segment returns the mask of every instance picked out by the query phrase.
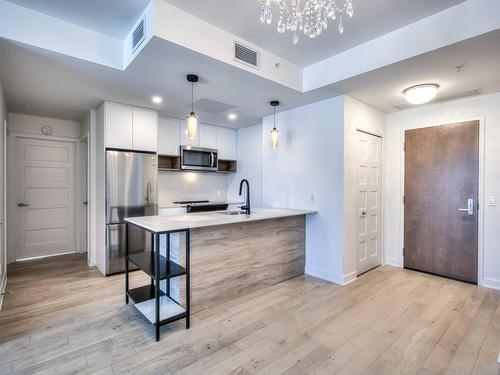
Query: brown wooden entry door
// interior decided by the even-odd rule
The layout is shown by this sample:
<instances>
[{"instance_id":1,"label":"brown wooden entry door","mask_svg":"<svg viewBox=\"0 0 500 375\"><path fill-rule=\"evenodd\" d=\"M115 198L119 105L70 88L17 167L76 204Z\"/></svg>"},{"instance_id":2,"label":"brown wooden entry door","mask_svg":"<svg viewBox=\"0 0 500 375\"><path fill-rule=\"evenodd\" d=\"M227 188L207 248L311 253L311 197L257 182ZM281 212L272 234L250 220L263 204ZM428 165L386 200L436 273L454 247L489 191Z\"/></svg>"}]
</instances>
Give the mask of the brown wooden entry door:
<instances>
[{"instance_id":1,"label":"brown wooden entry door","mask_svg":"<svg viewBox=\"0 0 500 375\"><path fill-rule=\"evenodd\" d=\"M479 121L460 123L405 131L405 181L404 248L404 267L470 282L477 282L478 217L477 211L479 168Z\"/></svg>"}]
</instances>

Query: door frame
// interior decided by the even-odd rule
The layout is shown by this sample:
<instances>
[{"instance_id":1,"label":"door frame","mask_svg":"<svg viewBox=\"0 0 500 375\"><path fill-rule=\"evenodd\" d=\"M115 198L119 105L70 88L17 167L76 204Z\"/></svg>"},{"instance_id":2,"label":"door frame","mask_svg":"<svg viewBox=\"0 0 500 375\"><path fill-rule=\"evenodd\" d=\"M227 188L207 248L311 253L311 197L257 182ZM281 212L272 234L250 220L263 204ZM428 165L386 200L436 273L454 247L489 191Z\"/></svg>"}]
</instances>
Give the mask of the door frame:
<instances>
[{"instance_id":1,"label":"door frame","mask_svg":"<svg viewBox=\"0 0 500 375\"><path fill-rule=\"evenodd\" d=\"M355 216L357 221L359 215L358 198L359 181L358 170L357 170L359 162L358 132L360 132L380 139L380 162L379 201L380 216L379 225L379 256L380 266L385 264L384 235L384 183L384 135L376 133L372 131L368 131L359 127L356 130L356 167L355 171L356 175L355 179L356 183L356 199ZM355 277L359 276L358 273L357 246L358 248L358 224L356 220L355 233L355 244L356 254ZM365 272L371 271L369 270Z\"/></svg>"},{"instance_id":2,"label":"door frame","mask_svg":"<svg viewBox=\"0 0 500 375\"><path fill-rule=\"evenodd\" d=\"M89 254L89 206L83 207L83 203L81 200L81 195L83 188L83 176L86 175L86 187L85 185L87 203L89 199L89 168L88 164L89 156L89 134L87 132L76 141L76 180L77 184L75 194L76 192L76 222L77 228L76 232L77 238L77 252L82 253L86 252ZM87 211L86 228L85 238L87 246L84 248L82 241L82 223L83 225L82 215L83 211ZM83 168L84 162L82 155L82 150L86 150L85 161L87 165L86 169ZM88 258L86 263L89 263L89 255Z\"/></svg>"},{"instance_id":3,"label":"door frame","mask_svg":"<svg viewBox=\"0 0 500 375\"><path fill-rule=\"evenodd\" d=\"M75 236L75 245L78 246L78 240L80 233L77 216L78 216L78 185L79 181L78 172L78 152L80 145L79 139L56 136L48 136L26 133L8 131L7 138L8 138L7 155L8 164L7 169L7 199L8 203L6 208L7 212L7 229L6 227L8 245L7 250L7 264L16 262L14 250L15 241L8 223L15 223L16 214L15 213L15 201L12 197L15 186L16 178L14 170L16 167L16 139L21 138L38 140L55 141L71 143L75 144L75 196L73 202L75 209L75 228L74 232ZM38 258L44 258L49 256L42 256Z\"/></svg>"},{"instance_id":4,"label":"door frame","mask_svg":"<svg viewBox=\"0 0 500 375\"><path fill-rule=\"evenodd\" d=\"M438 126L474 121L479 121L479 169L478 192L478 201L479 205L478 216L478 270L477 285L483 285L484 281L484 227L485 195L484 186L485 180L484 176L485 158L485 116L471 116L473 117L451 118L449 120L437 121L430 120L423 123L410 126L401 129L400 140L400 159L401 163L400 176L400 226L399 233L400 255L401 262L399 266L404 268L404 255L403 251L404 245L404 226L405 208L403 198L405 194L404 185L405 187L405 152L404 148L405 140L405 133L407 130L420 129Z\"/></svg>"}]
</instances>

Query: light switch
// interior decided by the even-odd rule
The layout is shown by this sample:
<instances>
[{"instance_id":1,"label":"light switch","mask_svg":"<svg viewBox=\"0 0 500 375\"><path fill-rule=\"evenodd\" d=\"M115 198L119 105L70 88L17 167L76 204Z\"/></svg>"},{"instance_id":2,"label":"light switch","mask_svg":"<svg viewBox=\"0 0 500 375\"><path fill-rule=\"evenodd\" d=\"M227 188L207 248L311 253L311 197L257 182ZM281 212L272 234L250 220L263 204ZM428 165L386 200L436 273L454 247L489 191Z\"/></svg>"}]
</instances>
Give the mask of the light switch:
<instances>
[{"instance_id":1,"label":"light switch","mask_svg":"<svg viewBox=\"0 0 500 375\"><path fill-rule=\"evenodd\" d=\"M488 199L488 205L491 206L496 206L496 196L489 196Z\"/></svg>"}]
</instances>

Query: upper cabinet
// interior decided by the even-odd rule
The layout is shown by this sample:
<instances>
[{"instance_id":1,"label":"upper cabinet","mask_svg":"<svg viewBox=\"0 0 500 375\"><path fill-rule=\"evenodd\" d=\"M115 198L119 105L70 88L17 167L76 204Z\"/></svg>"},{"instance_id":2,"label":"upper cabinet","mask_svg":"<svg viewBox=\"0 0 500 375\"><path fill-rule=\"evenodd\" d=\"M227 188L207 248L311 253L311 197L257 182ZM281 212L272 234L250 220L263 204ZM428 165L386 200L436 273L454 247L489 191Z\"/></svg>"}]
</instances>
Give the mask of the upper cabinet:
<instances>
[{"instance_id":1,"label":"upper cabinet","mask_svg":"<svg viewBox=\"0 0 500 375\"><path fill-rule=\"evenodd\" d=\"M225 160L237 160L237 153L236 130L222 127L217 127L217 138L218 158Z\"/></svg>"},{"instance_id":2,"label":"upper cabinet","mask_svg":"<svg viewBox=\"0 0 500 375\"><path fill-rule=\"evenodd\" d=\"M158 117L156 111L133 107L114 103L106 102L104 106L105 116L105 146L109 148L114 148L143 151L149 151L156 152L158 148Z\"/></svg>"},{"instance_id":3,"label":"upper cabinet","mask_svg":"<svg viewBox=\"0 0 500 375\"><path fill-rule=\"evenodd\" d=\"M158 149L158 116L156 111L148 110L140 108L133 108L133 149L143 151L152 151L156 152Z\"/></svg>"},{"instance_id":4,"label":"upper cabinet","mask_svg":"<svg viewBox=\"0 0 500 375\"><path fill-rule=\"evenodd\" d=\"M189 139L188 137L187 120L181 120L180 135L180 145L184 146L188 146L199 147L199 130L198 132L198 136L194 139Z\"/></svg>"},{"instance_id":5,"label":"upper cabinet","mask_svg":"<svg viewBox=\"0 0 500 375\"><path fill-rule=\"evenodd\" d=\"M104 113L106 147L112 148L133 149L133 111L132 107L113 103L105 102Z\"/></svg>"},{"instance_id":6,"label":"upper cabinet","mask_svg":"<svg viewBox=\"0 0 500 375\"><path fill-rule=\"evenodd\" d=\"M159 117L159 127L158 132L159 136L158 143L158 153L162 155L179 155L180 137L180 122L179 120L163 117Z\"/></svg>"},{"instance_id":7,"label":"upper cabinet","mask_svg":"<svg viewBox=\"0 0 500 375\"><path fill-rule=\"evenodd\" d=\"M205 124L199 124L199 146L205 148L217 149L217 127Z\"/></svg>"}]
</instances>

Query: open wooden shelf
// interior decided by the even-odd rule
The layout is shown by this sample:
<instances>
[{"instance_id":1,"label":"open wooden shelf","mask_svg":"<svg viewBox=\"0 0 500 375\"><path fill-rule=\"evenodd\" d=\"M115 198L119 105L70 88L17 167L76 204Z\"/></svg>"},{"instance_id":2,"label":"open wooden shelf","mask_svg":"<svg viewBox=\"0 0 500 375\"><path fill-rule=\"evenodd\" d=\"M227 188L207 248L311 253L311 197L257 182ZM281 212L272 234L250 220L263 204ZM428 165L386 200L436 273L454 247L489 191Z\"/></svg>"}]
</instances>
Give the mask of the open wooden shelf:
<instances>
[{"instance_id":1,"label":"open wooden shelf","mask_svg":"<svg viewBox=\"0 0 500 375\"><path fill-rule=\"evenodd\" d=\"M237 161L235 160L223 160L219 159L218 162L218 172L225 173L236 173L237 171Z\"/></svg>"},{"instance_id":2,"label":"open wooden shelf","mask_svg":"<svg viewBox=\"0 0 500 375\"><path fill-rule=\"evenodd\" d=\"M180 169L180 156L178 155L158 155L158 169L162 171L179 171Z\"/></svg>"}]
</instances>

